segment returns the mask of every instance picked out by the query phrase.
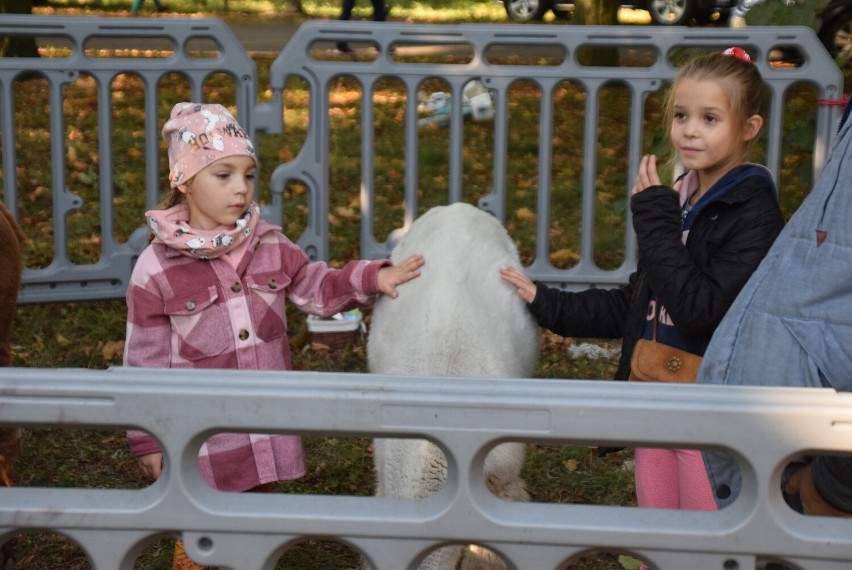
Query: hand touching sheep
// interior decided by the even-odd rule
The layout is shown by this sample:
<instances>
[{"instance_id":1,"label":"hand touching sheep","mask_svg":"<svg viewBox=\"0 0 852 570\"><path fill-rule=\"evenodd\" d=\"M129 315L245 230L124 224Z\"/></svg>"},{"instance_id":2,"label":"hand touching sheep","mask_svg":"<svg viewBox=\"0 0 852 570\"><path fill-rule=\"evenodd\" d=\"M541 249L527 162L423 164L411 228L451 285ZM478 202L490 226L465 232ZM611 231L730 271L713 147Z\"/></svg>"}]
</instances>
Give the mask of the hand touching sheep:
<instances>
[{"instance_id":1,"label":"hand touching sheep","mask_svg":"<svg viewBox=\"0 0 852 570\"><path fill-rule=\"evenodd\" d=\"M398 294L396 287L421 275L419 269L425 262L423 255L410 255L395 265L384 267L378 271L377 280L380 291L384 294L392 298L396 298Z\"/></svg>"},{"instance_id":2,"label":"hand touching sheep","mask_svg":"<svg viewBox=\"0 0 852 570\"><path fill-rule=\"evenodd\" d=\"M525 302L530 303L535 299L537 288L534 282L522 272L517 269L510 267L500 269L500 275L503 280L517 287L517 293Z\"/></svg>"}]
</instances>

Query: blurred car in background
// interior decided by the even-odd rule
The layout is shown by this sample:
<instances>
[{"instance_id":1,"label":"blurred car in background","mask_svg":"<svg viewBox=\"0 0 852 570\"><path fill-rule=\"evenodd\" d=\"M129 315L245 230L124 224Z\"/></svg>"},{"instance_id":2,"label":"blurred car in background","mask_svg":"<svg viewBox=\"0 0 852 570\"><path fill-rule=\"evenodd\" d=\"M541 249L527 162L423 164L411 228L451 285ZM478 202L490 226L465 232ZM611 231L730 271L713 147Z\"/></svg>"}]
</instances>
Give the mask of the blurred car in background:
<instances>
[{"instance_id":1,"label":"blurred car in background","mask_svg":"<svg viewBox=\"0 0 852 570\"><path fill-rule=\"evenodd\" d=\"M649 11L653 24L664 25L687 25L693 22L700 24L718 23L727 24L731 11L737 4L737 0L635 0L621 4L624 7ZM557 18L570 19L574 9L574 3L566 0L498 0L503 4L509 19L520 22L542 20L548 11L552 11Z\"/></svg>"},{"instance_id":2,"label":"blurred car in background","mask_svg":"<svg viewBox=\"0 0 852 570\"><path fill-rule=\"evenodd\" d=\"M842 67L852 65L852 0L752 0L739 3L739 0L622 0L622 8L648 11L652 24L672 26L696 24L737 25L730 17L736 12L744 26L743 14L748 14L748 25L805 25L814 29L823 45ZM496 0L503 4L509 18L516 22L541 21L550 10L558 19L569 20L574 12L574 0Z\"/></svg>"}]
</instances>

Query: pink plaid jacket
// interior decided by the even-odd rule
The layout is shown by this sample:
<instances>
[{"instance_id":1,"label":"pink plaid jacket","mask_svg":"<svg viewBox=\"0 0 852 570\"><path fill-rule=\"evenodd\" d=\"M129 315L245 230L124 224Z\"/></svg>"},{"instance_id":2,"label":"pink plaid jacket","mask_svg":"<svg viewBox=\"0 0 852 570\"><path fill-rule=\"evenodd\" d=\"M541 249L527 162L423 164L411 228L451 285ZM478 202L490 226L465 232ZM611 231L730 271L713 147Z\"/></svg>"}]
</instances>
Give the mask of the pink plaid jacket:
<instances>
[{"instance_id":1,"label":"pink plaid jacket","mask_svg":"<svg viewBox=\"0 0 852 570\"><path fill-rule=\"evenodd\" d=\"M283 235L279 227L260 220L254 236L237 269L225 258L198 261L160 243L151 244L140 256L133 271L127 294L128 318L124 358L125 366L173 368L202 368L272 370L291 370L285 306L285 298L307 313L325 316L370 304L378 293L376 272L390 261L352 261L340 270L331 269L323 262L311 262L303 251ZM296 478L305 474L301 437L296 436L220 433L207 440L199 452L199 469L205 480L216 489L224 491L244 491L265 483ZM145 432L130 430L128 434L131 452L139 456L161 451L159 444Z\"/></svg>"}]
</instances>

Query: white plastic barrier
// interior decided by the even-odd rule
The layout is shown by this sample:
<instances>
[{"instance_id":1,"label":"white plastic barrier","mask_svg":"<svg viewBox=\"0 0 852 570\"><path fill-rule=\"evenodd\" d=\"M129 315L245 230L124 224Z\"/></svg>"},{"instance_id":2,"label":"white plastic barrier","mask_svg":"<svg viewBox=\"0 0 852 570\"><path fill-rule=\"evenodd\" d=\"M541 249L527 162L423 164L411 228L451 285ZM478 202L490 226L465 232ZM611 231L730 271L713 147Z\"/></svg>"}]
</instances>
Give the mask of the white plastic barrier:
<instances>
[{"instance_id":1,"label":"white plastic barrier","mask_svg":"<svg viewBox=\"0 0 852 570\"><path fill-rule=\"evenodd\" d=\"M63 533L82 545L97 570L129 569L146 542L163 531L182 532L190 555L201 563L240 570L271 569L287 545L307 537L342 541L360 551L375 570L406 569L432 548L448 543L479 543L498 553L516 570L559 569L579 553L598 550L627 552L665 570L752 570L759 555L771 556L805 570L847 569L852 558L852 520L800 516L786 506L780 492L780 475L788 459L804 453L852 453L852 395L817 389L782 389L650 384L609 381L513 379L399 378L360 374L242 372L236 381L230 371L115 369L109 371L6 369L0 371L0 423L9 425L82 427L142 428L158 436L169 458L167 471L156 483L142 490L0 488L0 541L23 529L47 529ZM733 506L716 513L641 509L629 507L504 502L489 494L482 480L482 463L490 447L507 440L571 444L594 443L722 449L735 455L743 468L744 489ZM218 493L202 482L195 465L198 448L209 435L225 430L362 436L427 437L440 445L449 459L449 477L441 491L423 500L405 500L372 497Z\"/></svg>"}]
</instances>

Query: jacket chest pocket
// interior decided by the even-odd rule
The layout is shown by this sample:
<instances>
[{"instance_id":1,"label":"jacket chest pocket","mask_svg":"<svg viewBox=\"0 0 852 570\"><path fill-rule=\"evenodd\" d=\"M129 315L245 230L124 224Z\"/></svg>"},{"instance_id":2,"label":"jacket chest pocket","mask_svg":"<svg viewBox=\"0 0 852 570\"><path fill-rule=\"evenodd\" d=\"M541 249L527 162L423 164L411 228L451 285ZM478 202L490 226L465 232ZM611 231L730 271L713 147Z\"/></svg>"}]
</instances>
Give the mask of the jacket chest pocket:
<instances>
[{"instance_id":1,"label":"jacket chest pocket","mask_svg":"<svg viewBox=\"0 0 852 570\"><path fill-rule=\"evenodd\" d=\"M852 380L849 375L852 370L852 358L849 353L852 342L852 325L845 323L833 323L821 318L805 318L781 317L782 322L801 348L803 355L800 369L791 367L790 373L810 380L806 386L834 388L836 390L846 392L852 391ZM842 301L842 296L838 295L838 306ZM848 314L840 310L840 314Z\"/></svg>"},{"instance_id":2,"label":"jacket chest pocket","mask_svg":"<svg viewBox=\"0 0 852 570\"><path fill-rule=\"evenodd\" d=\"M285 335L287 330L286 307L286 290L291 281L290 277L282 272L275 272L248 276L246 280L250 297L251 315L256 334L261 340L268 341L280 338Z\"/></svg>"},{"instance_id":3,"label":"jacket chest pocket","mask_svg":"<svg viewBox=\"0 0 852 570\"><path fill-rule=\"evenodd\" d=\"M696 241L700 240L700 244L692 254L700 257L699 261L704 265L714 256L719 249L727 243L730 238L731 229L728 224L724 224L721 214L717 211L707 213L700 225L696 224L690 234L691 239L694 232Z\"/></svg>"},{"instance_id":4,"label":"jacket chest pocket","mask_svg":"<svg viewBox=\"0 0 852 570\"><path fill-rule=\"evenodd\" d=\"M220 354L229 348L230 332L225 308L217 302L219 296L215 285L207 288L180 294L166 302L165 311L170 319L173 333L179 338L178 350L181 357L191 361L195 361Z\"/></svg>"}]
</instances>

